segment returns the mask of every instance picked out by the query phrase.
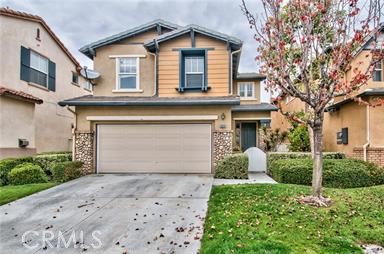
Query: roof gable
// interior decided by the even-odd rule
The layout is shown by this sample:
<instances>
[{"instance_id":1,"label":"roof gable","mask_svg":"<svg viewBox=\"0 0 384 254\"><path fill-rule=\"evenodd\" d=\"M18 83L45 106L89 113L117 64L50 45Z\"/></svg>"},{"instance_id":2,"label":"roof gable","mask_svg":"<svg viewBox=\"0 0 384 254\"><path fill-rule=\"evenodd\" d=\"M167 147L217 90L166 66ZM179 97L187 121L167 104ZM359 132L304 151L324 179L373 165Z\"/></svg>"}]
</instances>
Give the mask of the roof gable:
<instances>
[{"instance_id":1,"label":"roof gable","mask_svg":"<svg viewBox=\"0 0 384 254\"><path fill-rule=\"evenodd\" d=\"M34 22L41 24L48 33L63 51L76 66L76 67L81 68L80 64L77 60L70 52L61 41L44 20L40 16L34 15L27 13L13 10L9 8L0 8L0 15L16 18Z\"/></svg>"},{"instance_id":2,"label":"roof gable","mask_svg":"<svg viewBox=\"0 0 384 254\"><path fill-rule=\"evenodd\" d=\"M84 46L79 49L85 55L92 59L94 55L94 50L101 47L112 44L119 41L129 38L134 36L148 31L155 28L157 29L166 28L172 30L180 28L180 26L161 19L157 19L152 21L136 27L127 30L122 32L102 39Z\"/></svg>"},{"instance_id":3,"label":"roof gable","mask_svg":"<svg viewBox=\"0 0 384 254\"><path fill-rule=\"evenodd\" d=\"M206 28L193 24L191 24L173 31L161 35L154 40L148 41L144 43L144 46L148 49L153 51L156 46L156 44L161 43L180 36L193 32L199 33L213 38L227 42L235 49L240 49L242 45L242 41L239 39L235 37L231 36Z\"/></svg>"}]
</instances>

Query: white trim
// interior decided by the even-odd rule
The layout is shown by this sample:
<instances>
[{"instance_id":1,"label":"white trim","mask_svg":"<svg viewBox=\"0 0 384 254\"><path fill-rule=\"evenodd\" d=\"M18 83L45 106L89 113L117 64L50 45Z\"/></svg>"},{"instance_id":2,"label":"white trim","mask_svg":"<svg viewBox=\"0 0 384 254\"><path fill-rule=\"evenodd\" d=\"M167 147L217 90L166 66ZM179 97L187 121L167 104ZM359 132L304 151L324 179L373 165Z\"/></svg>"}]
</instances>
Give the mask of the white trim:
<instances>
[{"instance_id":1,"label":"white trim","mask_svg":"<svg viewBox=\"0 0 384 254\"><path fill-rule=\"evenodd\" d=\"M188 116L88 116L87 115L86 120L91 121L178 121L185 120L183 121L192 120L216 120L218 119L218 115L190 115Z\"/></svg>"},{"instance_id":2,"label":"white trim","mask_svg":"<svg viewBox=\"0 0 384 254\"><path fill-rule=\"evenodd\" d=\"M115 60L115 74L116 78L115 79L115 84L116 82L115 89L111 91L113 92L121 91L124 92L142 92L142 90L140 88L140 57L136 56L137 55L133 55L131 56L124 56L116 57ZM120 80L119 76L120 72L120 68L119 59L121 58L136 58L136 88L134 89L120 89Z\"/></svg>"},{"instance_id":3,"label":"white trim","mask_svg":"<svg viewBox=\"0 0 384 254\"><path fill-rule=\"evenodd\" d=\"M141 93L144 91L141 89L120 89L116 90L112 90L113 93Z\"/></svg>"},{"instance_id":4,"label":"white trim","mask_svg":"<svg viewBox=\"0 0 384 254\"><path fill-rule=\"evenodd\" d=\"M271 120L271 118L269 117L253 117L251 118L233 118L233 120L238 121L244 121L251 120L249 121L254 120Z\"/></svg>"},{"instance_id":5,"label":"white trim","mask_svg":"<svg viewBox=\"0 0 384 254\"><path fill-rule=\"evenodd\" d=\"M145 55L110 55L109 58L144 58L147 56Z\"/></svg>"},{"instance_id":6,"label":"white trim","mask_svg":"<svg viewBox=\"0 0 384 254\"><path fill-rule=\"evenodd\" d=\"M99 153L100 149L99 148L99 125L96 125L96 136L97 134L96 139L96 158L97 156L96 161L96 174L98 174L99 170L99 156L100 158Z\"/></svg>"}]
</instances>

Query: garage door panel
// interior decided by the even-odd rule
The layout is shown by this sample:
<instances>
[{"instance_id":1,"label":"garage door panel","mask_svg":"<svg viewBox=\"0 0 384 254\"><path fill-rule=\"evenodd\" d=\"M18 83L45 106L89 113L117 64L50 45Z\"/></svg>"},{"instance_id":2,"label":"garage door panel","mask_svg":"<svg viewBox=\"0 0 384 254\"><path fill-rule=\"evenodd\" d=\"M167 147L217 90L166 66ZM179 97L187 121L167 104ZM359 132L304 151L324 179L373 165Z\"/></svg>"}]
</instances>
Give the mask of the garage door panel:
<instances>
[{"instance_id":1,"label":"garage door panel","mask_svg":"<svg viewBox=\"0 0 384 254\"><path fill-rule=\"evenodd\" d=\"M120 125L98 125L98 172L102 173L115 172L143 172L166 173L211 173L211 129L210 124L135 124L127 125L122 124Z\"/></svg>"}]
</instances>

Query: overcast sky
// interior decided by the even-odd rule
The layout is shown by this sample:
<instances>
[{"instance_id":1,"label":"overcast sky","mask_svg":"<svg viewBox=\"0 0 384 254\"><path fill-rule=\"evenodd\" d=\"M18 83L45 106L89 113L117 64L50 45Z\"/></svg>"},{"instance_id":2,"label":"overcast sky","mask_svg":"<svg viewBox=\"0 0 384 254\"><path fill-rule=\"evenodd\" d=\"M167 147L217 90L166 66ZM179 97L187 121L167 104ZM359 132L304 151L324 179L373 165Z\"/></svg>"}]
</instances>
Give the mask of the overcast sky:
<instances>
[{"instance_id":1,"label":"overcast sky","mask_svg":"<svg viewBox=\"0 0 384 254\"><path fill-rule=\"evenodd\" d=\"M182 25L193 23L237 37L243 41L239 72L258 72L257 65L254 59L256 55L256 45L253 37L253 33L240 9L241 0L213 0L209 1L193 0L163 0L147 1L125 0L30 0L2 0L0 5L41 16L76 57L82 65L92 66L92 62L78 51L81 46L120 32L150 21L159 18ZM248 0L250 9L257 13L260 9L260 0ZM267 101L267 96L263 94L263 99Z\"/></svg>"}]
</instances>

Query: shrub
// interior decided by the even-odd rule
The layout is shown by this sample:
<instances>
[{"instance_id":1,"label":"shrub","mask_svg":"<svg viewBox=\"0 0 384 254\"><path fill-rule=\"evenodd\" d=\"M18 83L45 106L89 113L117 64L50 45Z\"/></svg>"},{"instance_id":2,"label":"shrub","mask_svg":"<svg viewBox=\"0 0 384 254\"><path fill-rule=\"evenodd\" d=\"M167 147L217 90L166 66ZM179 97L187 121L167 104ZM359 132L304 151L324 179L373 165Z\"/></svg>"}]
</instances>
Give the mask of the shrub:
<instances>
[{"instance_id":1,"label":"shrub","mask_svg":"<svg viewBox=\"0 0 384 254\"><path fill-rule=\"evenodd\" d=\"M75 179L81 176L81 168L83 164L82 162L78 161L69 162L61 162L55 163L52 167L52 179L57 182L65 182L70 180Z\"/></svg>"},{"instance_id":2,"label":"shrub","mask_svg":"<svg viewBox=\"0 0 384 254\"><path fill-rule=\"evenodd\" d=\"M32 157L23 157L21 158L12 158L0 160L0 186L5 185L7 185L9 181L8 180L8 175L11 170L18 165L22 163L28 162L32 162Z\"/></svg>"},{"instance_id":3,"label":"shrub","mask_svg":"<svg viewBox=\"0 0 384 254\"><path fill-rule=\"evenodd\" d=\"M309 152L269 152L267 155L267 167L269 172L271 162L273 161L285 159L310 159L311 157L311 153ZM344 153L336 152L324 152L323 154L323 158L326 159L345 159L346 157Z\"/></svg>"},{"instance_id":4,"label":"shrub","mask_svg":"<svg viewBox=\"0 0 384 254\"><path fill-rule=\"evenodd\" d=\"M342 188L349 188L371 186L373 185L384 184L384 171L375 165L364 161L351 159L324 159L323 170L323 184L325 187ZM286 183L306 185L311 185L312 177L312 167L313 163L311 159L287 159L283 160L276 160L271 162L270 169L270 173L275 180L281 183Z\"/></svg>"},{"instance_id":5,"label":"shrub","mask_svg":"<svg viewBox=\"0 0 384 254\"><path fill-rule=\"evenodd\" d=\"M46 175L40 166L32 164L27 162L28 163L23 163L15 167L10 171L8 175L9 183L11 184L18 185L22 184L41 183L49 181Z\"/></svg>"},{"instance_id":6,"label":"shrub","mask_svg":"<svg viewBox=\"0 0 384 254\"><path fill-rule=\"evenodd\" d=\"M215 174L215 178L230 179L248 179L248 156L244 154L233 154L235 155L230 155L219 161L216 167Z\"/></svg>"},{"instance_id":7,"label":"shrub","mask_svg":"<svg viewBox=\"0 0 384 254\"><path fill-rule=\"evenodd\" d=\"M260 145L262 150L267 151L275 151L278 149L279 145L283 144L287 138L288 134L286 131L281 132L279 128L277 128L273 130L269 128L265 127L264 127L262 128L261 129L261 134L263 137L262 141Z\"/></svg>"},{"instance_id":8,"label":"shrub","mask_svg":"<svg viewBox=\"0 0 384 254\"><path fill-rule=\"evenodd\" d=\"M54 153L56 154L45 154L37 155L33 157L33 163L39 165L44 171L47 175L52 175L52 167L54 163L63 162L67 162L72 160L72 154L70 153L64 153L58 154Z\"/></svg>"},{"instance_id":9,"label":"shrub","mask_svg":"<svg viewBox=\"0 0 384 254\"><path fill-rule=\"evenodd\" d=\"M304 125L300 125L290 129L290 132L288 136L289 143L289 151L294 152L307 152L311 150L310 143L308 128L308 127Z\"/></svg>"}]
</instances>

